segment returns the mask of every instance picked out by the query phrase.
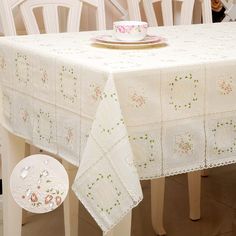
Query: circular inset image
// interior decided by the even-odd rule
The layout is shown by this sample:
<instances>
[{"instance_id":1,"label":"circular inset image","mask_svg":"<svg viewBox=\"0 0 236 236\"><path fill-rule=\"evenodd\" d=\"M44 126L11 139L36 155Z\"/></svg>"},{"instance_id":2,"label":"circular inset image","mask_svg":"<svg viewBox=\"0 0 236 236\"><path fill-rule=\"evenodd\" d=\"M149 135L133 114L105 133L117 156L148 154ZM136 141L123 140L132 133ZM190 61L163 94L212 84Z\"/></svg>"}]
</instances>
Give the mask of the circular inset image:
<instances>
[{"instance_id":1,"label":"circular inset image","mask_svg":"<svg viewBox=\"0 0 236 236\"><path fill-rule=\"evenodd\" d=\"M37 213L44 213L49 212L55 209L60 206L65 199L68 193L69 183L68 176L66 171L60 162L50 156L38 154L29 156L20 161L15 167L12 173L10 181L10 186L12 195L17 204L24 209L30 212Z\"/></svg>"}]
</instances>

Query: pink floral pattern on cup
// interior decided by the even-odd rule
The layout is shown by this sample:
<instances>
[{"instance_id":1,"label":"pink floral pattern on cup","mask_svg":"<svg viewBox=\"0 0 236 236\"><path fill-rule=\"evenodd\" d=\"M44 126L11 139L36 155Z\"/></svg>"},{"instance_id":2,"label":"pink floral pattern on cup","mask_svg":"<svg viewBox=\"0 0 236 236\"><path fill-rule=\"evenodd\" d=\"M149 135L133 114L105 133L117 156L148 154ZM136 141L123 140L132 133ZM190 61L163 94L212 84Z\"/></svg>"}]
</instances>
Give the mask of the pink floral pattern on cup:
<instances>
[{"instance_id":1,"label":"pink floral pattern on cup","mask_svg":"<svg viewBox=\"0 0 236 236\"><path fill-rule=\"evenodd\" d=\"M147 29L147 25L124 25L126 26L120 25L116 25L118 26L114 26L115 31L121 33L125 33L130 34L134 32L135 33L142 32L146 30Z\"/></svg>"},{"instance_id":2,"label":"pink floral pattern on cup","mask_svg":"<svg viewBox=\"0 0 236 236\"><path fill-rule=\"evenodd\" d=\"M147 34L147 31L148 25L146 22L136 21L120 21L118 22L114 22L113 27L114 31L114 35L118 40L125 41L139 41L143 39L144 39Z\"/></svg>"}]
</instances>

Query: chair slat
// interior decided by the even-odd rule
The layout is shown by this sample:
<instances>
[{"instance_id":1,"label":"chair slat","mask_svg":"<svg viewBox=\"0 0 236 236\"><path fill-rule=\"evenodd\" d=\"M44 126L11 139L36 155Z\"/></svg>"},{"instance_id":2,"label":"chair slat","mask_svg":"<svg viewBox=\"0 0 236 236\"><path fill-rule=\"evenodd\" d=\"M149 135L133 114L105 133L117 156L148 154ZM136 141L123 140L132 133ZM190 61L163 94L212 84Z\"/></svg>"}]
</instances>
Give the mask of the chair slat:
<instances>
[{"instance_id":1,"label":"chair slat","mask_svg":"<svg viewBox=\"0 0 236 236\"><path fill-rule=\"evenodd\" d=\"M46 32L55 33L59 33L59 27L58 10L58 5L51 4L43 7L43 14L44 24Z\"/></svg>"},{"instance_id":2,"label":"chair slat","mask_svg":"<svg viewBox=\"0 0 236 236\"><path fill-rule=\"evenodd\" d=\"M39 34L40 32L35 16L33 11L34 7L28 2L24 2L21 6L20 4L21 13L23 18L24 24L28 33L33 34Z\"/></svg>"},{"instance_id":3,"label":"chair slat","mask_svg":"<svg viewBox=\"0 0 236 236\"><path fill-rule=\"evenodd\" d=\"M82 7L82 2L78 1L75 5L74 8L70 8L68 16L67 25L67 32L70 32L79 31L80 23L81 19Z\"/></svg>"}]
</instances>

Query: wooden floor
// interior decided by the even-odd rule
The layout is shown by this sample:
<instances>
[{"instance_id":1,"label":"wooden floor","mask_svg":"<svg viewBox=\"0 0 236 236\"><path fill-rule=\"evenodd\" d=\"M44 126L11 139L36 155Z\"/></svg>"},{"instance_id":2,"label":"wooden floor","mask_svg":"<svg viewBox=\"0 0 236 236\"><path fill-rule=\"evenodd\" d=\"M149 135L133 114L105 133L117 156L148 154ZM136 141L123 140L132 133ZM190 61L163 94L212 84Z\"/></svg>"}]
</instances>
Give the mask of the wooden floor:
<instances>
[{"instance_id":1,"label":"wooden floor","mask_svg":"<svg viewBox=\"0 0 236 236\"><path fill-rule=\"evenodd\" d=\"M168 236L236 236L236 164L231 166L216 168L211 170L208 177L202 179L202 220L195 222L188 219L188 200L186 174L172 177L166 179L165 212L165 226ZM63 219L63 212L61 207L55 211L48 214L40 215L34 215L29 219L29 223L24 226L22 236L64 236ZM154 236L155 234L151 226L150 211L150 183L147 181L142 183L144 195L144 201L133 211L132 230L132 236ZM79 220L79 236L101 236L102 234L99 228L83 207L81 205L81 214ZM0 235L2 236L2 223L0 220Z\"/></svg>"}]
</instances>

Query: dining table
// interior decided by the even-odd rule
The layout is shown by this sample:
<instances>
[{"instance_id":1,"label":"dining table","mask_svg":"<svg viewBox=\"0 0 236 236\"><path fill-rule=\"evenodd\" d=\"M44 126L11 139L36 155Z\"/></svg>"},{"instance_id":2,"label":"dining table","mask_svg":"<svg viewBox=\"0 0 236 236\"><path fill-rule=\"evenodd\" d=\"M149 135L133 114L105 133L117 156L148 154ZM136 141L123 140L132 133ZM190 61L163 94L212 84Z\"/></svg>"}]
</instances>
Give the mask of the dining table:
<instances>
[{"instance_id":1,"label":"dining table","mask_svg":"<svg viewBox=\"0 0 236 236\"><path fill-rule=\"evenodd\" d=\"M98 31L4 37L0 38L0 103L1 124L4 130L1 135L2 142L12 140L11 149L12 156L3 151L3 183L8 184L13 165L7 159L14 159L16 153L21 151L21 142L26 142L58 156L79 168L72 187L76 195L103 231L105 234L116 225L136 206L141 202L143 197L140 180L148 180L235 163L236 157L236 22L160 27L150 27L147 34L165 37L165 44L137 48L111 47L94 44L94 38L101 35L112 35L112 31ZM12 205L4 201L6 211L11 213ZM11 224L5 226L5 232L10 232ZM20 158L10 161L15 165ZM8 233L3 236L13 236Z\"/></svg>"}]
</instances>

